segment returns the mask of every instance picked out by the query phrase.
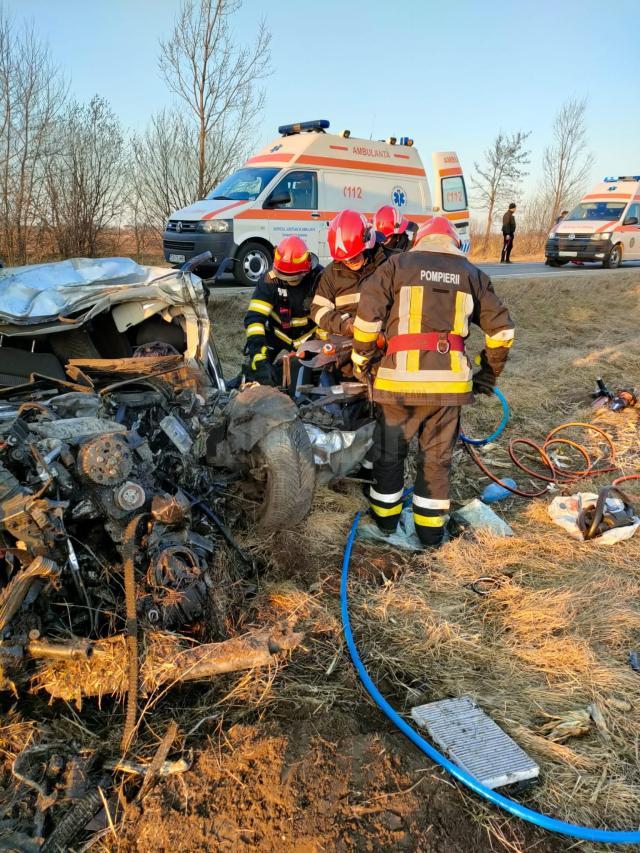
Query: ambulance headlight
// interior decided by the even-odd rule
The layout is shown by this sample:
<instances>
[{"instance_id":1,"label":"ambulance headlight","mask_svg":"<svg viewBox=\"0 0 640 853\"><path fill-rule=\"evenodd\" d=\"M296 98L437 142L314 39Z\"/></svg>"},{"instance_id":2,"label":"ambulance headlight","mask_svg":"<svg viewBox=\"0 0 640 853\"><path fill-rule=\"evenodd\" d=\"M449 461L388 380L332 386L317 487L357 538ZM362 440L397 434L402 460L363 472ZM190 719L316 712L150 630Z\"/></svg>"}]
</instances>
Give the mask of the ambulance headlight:
<instances>
[{"instance_id":1,"label":"ambulance headlight","mask_svg":"<svg viewBox=\"0 0 640 853\"><path fill-rule=\"evenodd\" d=\"M611 232L606 232L602 233L598 233L592 234L591 239L594 240L609 240L612 236Z\"/></svg>"},{"instance_id":2,"label":"ambulance headlight","mask_svg":"<svg viewBox=\"0 0 640 853\"><path fill-rule=\"evenodd\" d=\"M230 230L232 220L214 219L201 221L200 220L198 230L199 230L205 233L215 233L226 232Z\"/></svg>"},{"instance_id":3,"label":"ambulance headlight","mask_svg":"<svg viewBox=\"0 0 640 853\"><path fill-rule=\"evenodd\" d=\"M550 239L556 237L556 235L555 231L550 231L548 236L549 238Z\"/></svg>"}]
</instances>

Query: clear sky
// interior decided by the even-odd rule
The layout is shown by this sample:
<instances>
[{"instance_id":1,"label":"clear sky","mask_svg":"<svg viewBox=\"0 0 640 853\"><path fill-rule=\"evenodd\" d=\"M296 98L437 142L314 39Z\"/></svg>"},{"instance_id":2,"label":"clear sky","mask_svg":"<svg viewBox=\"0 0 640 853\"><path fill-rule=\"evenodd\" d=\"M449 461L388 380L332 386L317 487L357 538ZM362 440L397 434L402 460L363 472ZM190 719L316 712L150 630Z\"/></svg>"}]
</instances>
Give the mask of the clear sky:
<instances>
[{"instance_id":1,"label":"clear sky","mask_svg":"<svg viewBox=\"0 0 640 853\"><path fill-rule=\"evenodd\" d=\"M431 150L456 149L468 173L498 130L531 130L532 184L555 112L567 96L588 96L589 137L596 158L592 179L611 174L640 174L640 0L500 0L453 0L398 2L339 0L246 0L237 20L238 39L250 41L263 14L273 33L273 74L266 84L267 99L256 142L261 144L276 136L279 123L314 118L329 118L334 129L349 128L354 136L381 138L391 135L412 135L426 163ZM157 70L158 40L169 35L179 0L4 0L15 20L31 19L70 79L72 92L78 99L89 99L95 92L107 98L127 128L142 129L151 113L171 101Z\"/></svg>"}]
</instances>

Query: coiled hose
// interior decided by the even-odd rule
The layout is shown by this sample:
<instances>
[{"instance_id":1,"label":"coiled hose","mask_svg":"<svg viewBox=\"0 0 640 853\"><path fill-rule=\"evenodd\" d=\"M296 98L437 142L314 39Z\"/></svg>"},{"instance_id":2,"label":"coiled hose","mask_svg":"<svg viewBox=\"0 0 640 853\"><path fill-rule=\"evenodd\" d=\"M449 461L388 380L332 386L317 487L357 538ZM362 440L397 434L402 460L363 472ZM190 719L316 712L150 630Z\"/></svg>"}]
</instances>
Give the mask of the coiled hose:
<instances>
[{"instance_id":1,"label":"coiled hose","mask_svg":"<svg viewBox=\"0 0 640 853\"><path fill-rule=\"evenodd\" d=\"M515 816L547 830L571 837L589 841L614 844L640 844L640 831L623 831L599 829L567 823L531 809L494 791L448 759L430 744L397 713L376 687L361 659L354 641L349 615L348 602L348 587L350 558L360 516L358 512L353 522L347 539L342 566L340 594L342 620L345 638L353 664L367 692L389 720L427 756L442 767L459 782L489 802Z\"/></svg>"},{"instance_id":2,"label":"coiled hose","mask_svg":"<svg viewBox=\"0 0 640 853\"><path fill-rule=\"evenodd\" d=\"M510 415L508 404L503 394L497 388L492 391L500 401L503 409L502 419L495 431L485 438L473 439L461 433L460 438L467 453L484 474L494 482L515 495L526 498L540 497L548 491L550 484L568 485L588 477L592 477L619 470L616 461L616 450L613 440L606 432L593 424L578 422L569 422L554 428L540 445L526 437L516 437L509 439L508 452L513 463L528 476L543 483L541 487L532 491L525 491L509 484L501 479L490 470L478 453L475 448L496 440L503 432L508 422ZM608 446L608 456L604 465L593 459L585 445L558 435L569 429L580 429L593 432ZM584 459L585 468L577 469L560 468L552 459L548 451L552 447L558 445L573 449ZM535 470L525 463L518 453L519 447L525 447L537 454L541 460L546 471ZM640 475L630 475L614 481L613 486L628 479L639 479Z\"/></svg>"}]
</instances>

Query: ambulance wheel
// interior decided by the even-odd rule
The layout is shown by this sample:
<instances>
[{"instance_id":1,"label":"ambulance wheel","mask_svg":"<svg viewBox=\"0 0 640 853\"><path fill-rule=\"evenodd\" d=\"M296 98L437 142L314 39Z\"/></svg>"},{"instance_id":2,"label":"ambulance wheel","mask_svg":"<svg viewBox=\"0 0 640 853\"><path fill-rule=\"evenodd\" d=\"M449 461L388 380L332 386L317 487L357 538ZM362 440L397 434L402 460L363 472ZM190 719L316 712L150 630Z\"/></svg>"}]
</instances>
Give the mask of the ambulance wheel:
<instances>
[{"instance_id":1,"label":"ambulance wheel","mask_svg":"<svg viewBox=\"0 0 640 853\"><path fill-rule=\"evenodd\" d=\"M256 519L256 526L261 530L288 529L303 520L310 510L315 486L315 465L311 444L302 421L296 420L278 426L268 432L257 445L254 451L255 460L262 469L265 478L262 484L260 506Z\"/></svg>"},{"instance_id":2,"label":"ambulance wheel","mask_svg":"<svg viewBox=\"0 0 640 853\"><path fill-rule=\"evenodd\" d=\"M270 248L261 243L252 241L249 241L242 245L238 253L234 271L236 280L241 284L247 286L255 286L258 282L271 267L273 256Z\"/></svg>"},{"instance_id":3,"label":"ambulance wheel","mask_svg":"<svg viewBox=\"0 0 640 853\"><path fill-rule=\"evenodd\" d=\"M619 267L622 261L622 248L620 244L616 244L611 249L603 261L603 268L614 269Z\"/></svg>"}]
</instances>

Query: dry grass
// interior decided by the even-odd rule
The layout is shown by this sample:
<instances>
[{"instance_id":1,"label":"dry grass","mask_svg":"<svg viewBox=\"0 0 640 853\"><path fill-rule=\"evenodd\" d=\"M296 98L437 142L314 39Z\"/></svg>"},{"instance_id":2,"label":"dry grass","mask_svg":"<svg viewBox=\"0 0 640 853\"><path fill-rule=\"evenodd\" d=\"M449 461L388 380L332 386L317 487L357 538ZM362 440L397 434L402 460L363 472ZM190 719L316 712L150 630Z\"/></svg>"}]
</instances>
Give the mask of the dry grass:
<instances>
[{"instance_id":1,"label":"dry grass","mask_svg":"<svg viewBox=\"0 0 640 853\"><path fill-rule=\"evenodd\" d=\"M528 803L568 820L612 827L636 826L640 809L640 677L627 666L627 651L640 648L640 536L616 547L576 543L549 521L546 498L531 502L511 498L497 507L516 532L511 540L483 536L456 539L434 554L413 556L358 544L353 558L349 603L357 642L372 675L395 706L406 713L413 704L449 696L472 695L541 765L541 783L524 795ZM344 648L338 602L340 562L351 517L364 504L356 486L342 485L338 490L319 489L311 516L296 530L243 538L243 548L262 558L266 566L244 625L265 623L284 614L297 616L306 640L283 667L222 677L211 686L173 692L170 703L157 702L144 716L137 755L151 757L170 714L177 719L189 747L222 723L258 715L290 720L329 716L336 709L373 728L386 724L366 699ZM500 280L496 288L509 304L518 328L516 345L501 385L514 409L507 435L527 435L538 441L560 422L595 418L584 404L598 374L612 386L640 384L640 336L637 330L640 284L637 273L620 271L594 278L587 275L548 280ZM229 374L240 364L245 297L214 297L211 309L223 360ZM624 471L640 468L637 411L616 416L604 413L595 419L615 437ZM557 742L541 731L551 718L560 718L595 704L603 721L585 734ZM457 456L452 495L459 502L477 495L487 482L465 456ZM35 735L33 727L16 716L0 730L6 760ZM481 435L496 422L496 406L485 402L464 412L467 433ZM487 454L499 471L526 486L526 477L510 468L503 441ZM500 845L502 816L482 811L470 801L469 808ZM481 575L497 576L502 581L484 598L467 586ZM95 711L87 707L83 724L97 732ZM115 713L107 737L120 737L120 715ZM80 718L75 717L71 731L79 737ZM608 480L586 481L585 489Z\"/></svg>"},{"instance_id":2,"label":"dry grass","mask_svg":"<svg viewBox=\"0 0 640 853\"><path fill-rule=\"evenodd\" d=\"M548 497L533 501L509 500L498 508L514 529L515 537L503 540L481 535L452 541L435 554L411 557L360 545L354 557L350 595L355 634L370 671L398 707L405 711L415 704L448 696L470 695L541 763L541 782L526 795L529 803L567 820L612 827L636 826L640 803L640 677L627 665L628 650L640 647L640 537L615 547L576 543L550 521L546 509ZM594 420L615 438L622 471L640 470L638 412L595 414L586 404L596 376L602 375L612 387L640 383L640 337L637 332L639 284L637 273L622 272L596 278L567 276L553 281L503 280L496 287L510 305L518 330L516 346L501 384L514 409L508 435L527 435L540 442L551 428L567 420ZM320 491L312 515L298 531L276 534L253 546L266 556L273 570L257 601L258 615L296 611L307 632L306 650L294 656L269 695L272 713L328 713L332 707L354 708L360 699L351 668L340 665L344 655L337 606L339 564L350 517L362 505L355 489L342 492ZM591 722L587 734L558 743L542 732L544 724L594 705L601 712L600 727ZM476 495L487 481L460 455L454 479L454 498L461 501ZM468 434L481 434L495 421L496 409L486 403L464 413ZM503 442L488 454L503 475L512 474L524 487L527 478L509 468ZM481 598L467 586L482 574L502 579L491 594ZM581 434L593 453L600 449L599 439ZM579 486L588 490L611 479L606 475Z\"/></svg>"}]
</instances>

